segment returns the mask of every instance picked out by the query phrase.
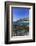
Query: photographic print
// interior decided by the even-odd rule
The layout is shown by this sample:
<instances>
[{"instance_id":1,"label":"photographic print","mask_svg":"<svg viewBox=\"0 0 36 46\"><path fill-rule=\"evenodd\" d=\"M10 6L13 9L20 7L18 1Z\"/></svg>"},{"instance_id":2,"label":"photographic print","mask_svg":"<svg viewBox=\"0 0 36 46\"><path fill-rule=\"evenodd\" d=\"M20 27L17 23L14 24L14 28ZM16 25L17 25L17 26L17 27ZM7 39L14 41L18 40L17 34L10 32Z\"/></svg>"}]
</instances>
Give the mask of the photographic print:
<instances>
[{"instance_id":1,"label":"photographic print","mask_svg":"<svg viewBox=\"0 0 36 46\"><path fill-rule=\"evenodd\" d=\"M10 11L13 12L13 25L12 36L20 36L29 35L29 22L30 24L29 16L29 12L30 8L22 7L13 7L10 9L14 9Z\"/></svg>"},{"instance_id":2,"label":"photographic print","mask_svg":"<svg viewBox=\"0 0 36 46\"><path fill-rule=\"evenodd\" d=\"M35 4L33 3L26 3L22 2L24 3L20 2L6 2L5 4L6 6L5 7L6 19L6 25L7 23L6 27L7 31L5 33L5 43L7 44L14 43L18 43L31 42L35 42L35 18L34 20L35 16Z\"/></svg>"}]
</instances>

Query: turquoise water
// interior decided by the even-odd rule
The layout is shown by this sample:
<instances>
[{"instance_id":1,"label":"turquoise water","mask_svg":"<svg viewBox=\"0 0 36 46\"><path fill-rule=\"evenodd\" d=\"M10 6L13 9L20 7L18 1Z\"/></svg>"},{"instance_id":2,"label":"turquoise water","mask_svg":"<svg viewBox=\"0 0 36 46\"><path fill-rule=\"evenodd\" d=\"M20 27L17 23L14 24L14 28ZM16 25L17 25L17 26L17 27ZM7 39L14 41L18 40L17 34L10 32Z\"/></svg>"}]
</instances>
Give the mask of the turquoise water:
<instances>
[{"instance_id":1,"label":"turquoise water","mask_svg":"<svg viewBox=\"0 0 36 46\"><path fill-rule=\"evenodd\" d=\"M13 29L16 35L17 36L21 36L28 35L29 31L29 29L27 30L16 30L16 26L22 26L26 27L29 26L29 22L23 22L25 21L21 22L16 22L13 24L13 28L15 29Z\"/></svg>"}]
</instances>

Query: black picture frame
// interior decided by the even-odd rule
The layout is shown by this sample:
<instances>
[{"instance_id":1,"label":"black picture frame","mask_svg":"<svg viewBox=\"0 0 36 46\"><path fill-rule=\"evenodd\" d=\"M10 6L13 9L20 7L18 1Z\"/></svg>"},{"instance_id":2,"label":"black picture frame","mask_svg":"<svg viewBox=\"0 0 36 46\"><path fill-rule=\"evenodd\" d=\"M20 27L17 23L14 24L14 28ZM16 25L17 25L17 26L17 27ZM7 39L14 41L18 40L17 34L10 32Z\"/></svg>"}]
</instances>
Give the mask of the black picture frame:
<instances>
[{"instance_id":1,"label":"black picture frame","mask_svg":"<svg viewBox=\"0 0 36 46\"><path fill-rule=\"evenodd\" d=\"M23 2L18 2L6 1L5 4L5 44L10 44L21 43L33 42L35 42L35 3L31 3ZM32 5L33 7L33 40L29 39L31 40L27 40L15 41L9 41L9 28L8 30L9 26L9 5L13 5L11 4L15 5L13 4L21 5L25 5L23 4L28 5Z\"/></svg>"}]
</instances>

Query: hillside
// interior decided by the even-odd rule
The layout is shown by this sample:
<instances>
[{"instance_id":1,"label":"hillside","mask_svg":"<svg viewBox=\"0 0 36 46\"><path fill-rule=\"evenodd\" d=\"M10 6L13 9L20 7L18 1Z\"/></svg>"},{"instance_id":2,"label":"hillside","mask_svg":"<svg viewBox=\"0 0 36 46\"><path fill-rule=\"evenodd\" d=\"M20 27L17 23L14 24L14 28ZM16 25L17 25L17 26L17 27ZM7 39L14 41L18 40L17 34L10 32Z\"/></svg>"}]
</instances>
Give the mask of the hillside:
<instances>
[{"instance_id":1,"label":"hillside","mask_svg":"<svg viewBox=\"0 0 36 46\"><path fill-rule=\"evenodd\" d=\"M13 22L13 35L17 34L15 35L17 36L21 36L25 35L26 32L26 35L29 31L29 19L27 17L26 19L22 19L18 20L15 22Z\"/></svg>"}]
</instances>

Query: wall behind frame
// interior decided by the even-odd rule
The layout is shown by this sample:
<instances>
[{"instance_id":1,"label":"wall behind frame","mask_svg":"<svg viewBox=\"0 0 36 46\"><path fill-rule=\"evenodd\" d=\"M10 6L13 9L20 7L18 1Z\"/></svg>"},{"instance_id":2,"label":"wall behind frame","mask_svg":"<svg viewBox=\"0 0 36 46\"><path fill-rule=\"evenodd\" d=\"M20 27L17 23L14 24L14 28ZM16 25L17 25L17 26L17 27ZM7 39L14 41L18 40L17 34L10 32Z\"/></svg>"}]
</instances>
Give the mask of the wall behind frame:
<instances>
[{"instance_id":1,"label":"wall behind frame","mask_svg":"<svg viewBox=\"0 0 36 46\"><path fill-rule=\"evenodd\" d=\"M35 42L36 40L36 2L35 4Z\"/></svg>"}]
</instances>

